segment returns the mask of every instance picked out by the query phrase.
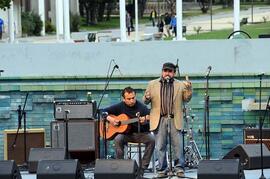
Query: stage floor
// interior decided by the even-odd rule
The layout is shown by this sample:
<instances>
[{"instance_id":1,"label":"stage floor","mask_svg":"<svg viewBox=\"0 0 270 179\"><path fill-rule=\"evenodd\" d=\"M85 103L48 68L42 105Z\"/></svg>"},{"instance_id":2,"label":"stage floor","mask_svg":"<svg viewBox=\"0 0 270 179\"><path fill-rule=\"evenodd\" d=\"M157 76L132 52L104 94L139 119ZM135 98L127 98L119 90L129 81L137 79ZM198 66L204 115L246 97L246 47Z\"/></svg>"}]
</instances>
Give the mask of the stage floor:
<instances>
[{"instance_id":1,"label":"stage floor","mask_svg":"<svg viewBox=\"0 0 270 179\"><path fill-rule=\"evenodd\" d=\"M245 170L245 178L248 179L259 179L261 175L261 170ZM195 169L191 169L193 170L186 170L186 173L185 173L187 177L195 178L196 179L197 177L197 170ZM27 172L23 171L22 173L21 171L22 177L22 179L36 179L36 174L30 174ZM85 179L94 179L94 174L92 169L86 169L85 172ZM270 169L264 169L264 176L268 179L270 178ZM155 177L155 174L153 173L145 173L144 177L147 178L151 178ZM176 178L178 177L174 177L172 178Z\"/></svg>"}]
</instances>

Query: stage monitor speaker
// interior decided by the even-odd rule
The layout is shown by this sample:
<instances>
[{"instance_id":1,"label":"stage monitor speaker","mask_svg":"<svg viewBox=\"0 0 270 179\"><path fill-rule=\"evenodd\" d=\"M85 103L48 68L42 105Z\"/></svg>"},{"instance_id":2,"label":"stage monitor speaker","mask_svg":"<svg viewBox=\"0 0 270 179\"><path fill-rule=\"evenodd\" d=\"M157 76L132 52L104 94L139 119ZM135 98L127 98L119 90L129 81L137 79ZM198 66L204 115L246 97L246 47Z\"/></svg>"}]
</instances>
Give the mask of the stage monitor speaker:
<instances>
[{"instance_id":1,"label":"stage monitor speaker","mask_svg":"<svg viewBox=\"0 0 270 179\"><path fill-rule=\"evenodd\" d=\"M247 144L259 144L260 142L260 133L259 129L255 128L247 128L243 130L244 134L243 137L244 135L244 143ZM262 138L263 142L267 147L270 151L270 128L263 128L262 133Z\"/></svg>"},{"instance_id":2,"label":"stage monitor speaker","mask_svg":"<svg viewBox=\"0 0 270 179\"><path fill-rule=\"evenodd\" d=\"M14 160L6 160L4 161L0 161L0 178L3 179L21 179L21 175L19 170Z\"/></svg>"},{"instance_id":3,"label":"stage monitor speaker","mask_svg":"<svg viewBox=\"0 0 270 179\"><path fill-rule=\"evenodd\" d=\"M244 169L258 169L261 167L260 150L260 144L243 144L239 145L234 148L223 157L223 159L240 159L240 162ZM269 168L270 166L270 152L263 143L263 153L264 159L263 157L264 164L264 168Z\"/></svg>"},{"instance_id":4,"label":"stage monitor speaker","mask_svg":"<svg viewBox=\"0 0 270 179\"><path fill-rule=\"evenodd\" d=\"M77 120L73 121L73 120L68 122L68 146L69 152L78 151L96 151L98 148L98 138L96 122L92 120ZM52 148L65 148L65 123L62 121L54 121L52 122L51 123L51 144Z\"/></svg>"},{"instance_id":5,"label":"stage monitor speaker","mask_svg":"<svg viewBox=\"0 0 270 179\"><path fill-rule=\"evenodd\" d=\"M94 178L97 179L108 179L106 178L115 179L136 179L137 176L138 168L137 164L135 160L125 160L119 159L115 160L109 159L108 160L102 159L104 160L101 159L97 160L96 161L96 162L94 174Z\"/></svg>"},{"instance_id":6,"label":"stage monitor speaker","mask_svg":"<svg viewBox=\"0 0 270 179\"><path fill-rule=\"evenodd\" d=\"M225 160L203 160L199 162L197 177L199 179L245 179L244 171L241 168L240 163L238 159L229 159Z\"/></svg>"},{"instance_id":7,"label":"stage monitor speaker","mask_svg":"<svg viewBox=\"0 0 270 179\"><path fill-rule=\"evenodd\" d=\"M65 158L65 149L63 148L31 148L30 150L28 164L29 173L35 173L37 169L38 161L43 160L64 160Z\"/></svg>"},{"instance_id":8,"label":"stage monitor speaker","mask_svg":"<svg viewBox=\"0 0 270 179\"><path fill-rule=\"evenodd\" d=\"M39 161L38 165L37 174L37 179L85 179L83 171L78 161L79 160L41 160L43 161Z\"/></svg>"},{"instance_id":9,"label":"stage monitor speaker","mask_svg":"<svg viewBox=\"0 0 270 179\"><path fill-rule=\"evenodd\" d=\"M10 129L8 130L4 130L4 160L15 160L16 164L20 165L24 164L24 136L23 129L20 129L18 135L16 143L13 147L13 143L16 135L17 130L15 129ZM30 148L43 148L45 145L45 129L43 128L36 128L32 129L27 129L26 132L26 158L27 160L29 156L29 152Z\"/></svg>"}]
</instances>

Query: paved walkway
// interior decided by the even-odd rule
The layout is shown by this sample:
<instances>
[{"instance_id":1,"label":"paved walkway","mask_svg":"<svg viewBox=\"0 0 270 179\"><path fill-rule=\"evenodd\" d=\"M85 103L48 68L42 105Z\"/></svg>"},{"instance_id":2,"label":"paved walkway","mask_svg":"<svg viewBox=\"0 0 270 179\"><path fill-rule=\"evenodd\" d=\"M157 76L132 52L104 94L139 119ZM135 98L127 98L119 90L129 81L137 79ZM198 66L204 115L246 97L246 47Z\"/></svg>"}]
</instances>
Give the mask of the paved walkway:
<instances>
[{"instance_id":1,"label":"paved walkway","mask_svg":"<svg viewBox=\"0 0 270 179\"><path fill-rule=\"evenodd\" d=\"M187 34L192 34L197 33L194 31L194 27L196 28L200 26L202 29L202 31L210 31L210 27L211 23L209 14L205 15L203 15L184 19L183 24L187 26ZM218 13L213 15L213 21L212 26L214 31L215 30L226 29L233 28L233 12L228 12L224 13ZM256 22L263 22L263 17L266 17L268 22L270 19L270 7L255 7L253 10L253 21ZM249 10L244 10L240 12L240 22L242 18L248 18L248 23L252 23L251 13L251 9L247 9Z\"/></svg>"},{"instance_id":2,"label":"paved walkway","mask_svg":"<svg viewBox=\"0 0 270 179\"><path fill-rule=\"evenodd\" d=\"M197 33L194 29L195 28L201 27L202 31L210 31L210 14L205 14L207 15L203 15L187 18L183 20L183 25L187 26L187 33L188 35ZM213 15L213 19L212 24L213 30L228 29L233 28L233 12L224 12L218 13ZM148 24L139 25L139 40L154 40L154 36L158 31L157 27L152 27L150 23ZM57 42L55 35L48 35L44 37L37 37L17 38L16 41L20 43L53 43ZM253 18L254 22L263 22L263 16L270 22L270 6L268 7L254 7L253 12ZM111 36L116 41L120 40L120 29L111 29L99 32L97 37L101 42L107 41L111 41ZM87 41L87 36L89 32L81 32L77 34L72 34L73 40L83 40ZM251 17L251 9L247 9L249 10L244 10L240 12L240 20L243 18L248 18L248 22L250 23L252 18ZM128 41L135 41L135 32L131 32L131 36L127 36ZM1 41L0 41L1 42L7 42L7 38ZM62 42L64 41L59 41Z\"/></svg>"}]
</instances>

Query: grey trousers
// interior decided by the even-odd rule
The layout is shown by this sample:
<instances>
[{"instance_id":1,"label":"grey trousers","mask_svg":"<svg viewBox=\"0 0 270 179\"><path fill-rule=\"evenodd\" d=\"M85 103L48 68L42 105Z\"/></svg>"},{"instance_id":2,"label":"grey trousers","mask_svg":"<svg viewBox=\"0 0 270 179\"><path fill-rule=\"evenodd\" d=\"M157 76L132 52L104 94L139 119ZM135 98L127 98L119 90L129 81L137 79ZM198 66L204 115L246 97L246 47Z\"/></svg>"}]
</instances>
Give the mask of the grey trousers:
<instances>
[{"instance_id":1,"label":"grey trousers","mask_svg":"<svg viewBox=\"0 0 270 179\"><path fill-rule=\"evenodd\" d=\"M145 149L144 154L142 160L142 167L143 169L147 169L151 159L154 149L155 145L155 141L154 136L150 133L135 133L131 134L118 134L115 138L114 140L115 144L116 158L119 159L123 159L124 157L124 147L127 143L128 142L141 143L145 144Z\"/></svg>"},{"instance_id":2,"label":"grey trousers","mask_svg":"<svg viewBox=\"0 0 270 179\"><path fill-rule=\"evenodd\" d=\"M158 157L159 165L159 166L158 170L161 171L166 170L168 166L166 154L167 150L167 144L169 144L168 125L171 124L171 144L173 156L174 166L184 168L184 162L183 148L183 144L182 135L181 131L177 130L175 127L173 119L169 119L165 117L160 117L160 122L158 128L154 131L156 142L156 149ZM171 120L170 122L168 121Z\"/></svg>"}]
</instances>

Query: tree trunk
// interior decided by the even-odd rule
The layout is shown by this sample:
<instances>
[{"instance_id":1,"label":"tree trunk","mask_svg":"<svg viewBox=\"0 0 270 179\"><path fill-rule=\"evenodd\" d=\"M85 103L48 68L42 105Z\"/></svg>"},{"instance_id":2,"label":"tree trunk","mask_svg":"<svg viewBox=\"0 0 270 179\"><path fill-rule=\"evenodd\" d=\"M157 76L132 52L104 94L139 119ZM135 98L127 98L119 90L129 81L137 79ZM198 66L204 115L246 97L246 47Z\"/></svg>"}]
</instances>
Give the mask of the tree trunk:
<instances>
[{"instance_id":1,"label":"tree trunk","mask_svg":"<svg viewBox=\"0 0 270 179\"><path fill-rule=\"evenodd\" d=\"M90 11L86 4L85 3L84 7L86 11L86 25L90 25Z\"/></svg>"},{"instance_id":2,"label":"tree trunk","mask_svg":"<svg viewBox=\"0 0 270 179\"><path fill-rule=\"evenodd\" d=\"M110 15L111 17L112 10L114 6L114 2L109 2L107 6L107 10L106 21L109 21L110 19Z\"/></svg>"},{"instance_id":3,"label":"tree trunk","mask_svg":"<svg viewBox=\"0 0 270 179\"><path fill-rule=\"evenodd\" d=\"M97 6L95 6L91 8L90 12L90 16L91 24L97 24L97 15L96 8L95 7Z\"/></svg>"},{"instance_id":4,"label":"tree trunk","mask_svg":"<svg viewBox=\"0 0 270 179\"><path fill-rule=\"evenodd\" d=\"M80 16L84 17L85 15L85 11L84 2L83 4L82 0L79 0L79 10Z\"/></svg>"},{"instance_id":5,"label":"tree trunk","mask_svg":"<svg viewBox=\"0 0 270 179\"><path fill-rule=\"evenodd\" d=\"M138 12L139 18L142 18L143 16L146 5L146 0L138 0Z\"/></svg>"},{"instance_id":6,"label":"tree trunk","mask_svg":"<svg viewBox=\"0 0 270 179\"><path fill-rule=\"evenodd\" d=\"M100 2L98 6L99 6L98 9L98 21L101 22L103 21L103 17L105 9L106 4L104 0L101 2Z\"/></svg>"}]
</instances>

